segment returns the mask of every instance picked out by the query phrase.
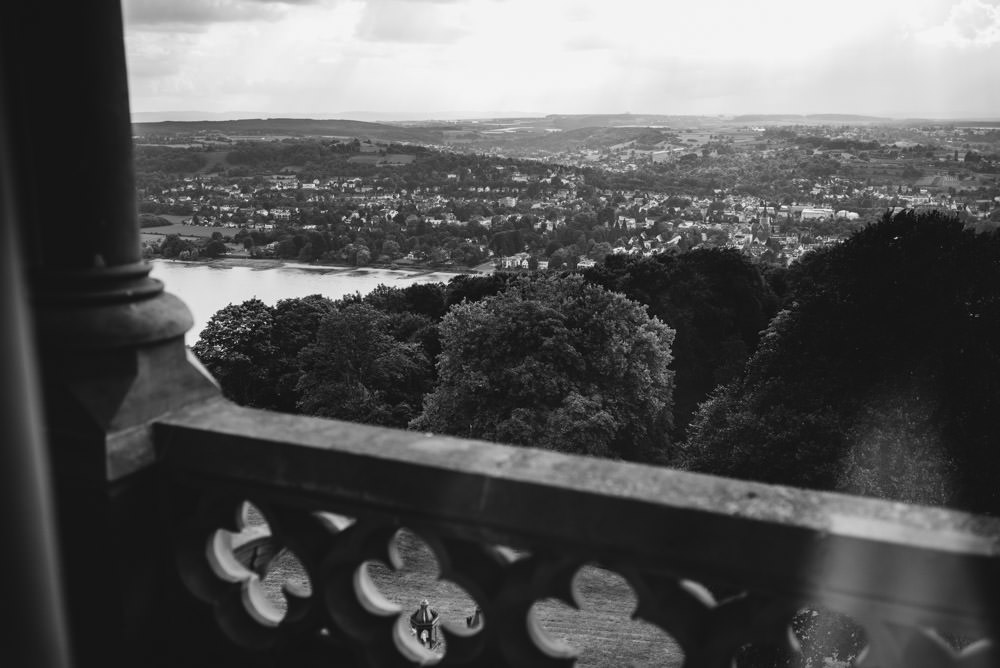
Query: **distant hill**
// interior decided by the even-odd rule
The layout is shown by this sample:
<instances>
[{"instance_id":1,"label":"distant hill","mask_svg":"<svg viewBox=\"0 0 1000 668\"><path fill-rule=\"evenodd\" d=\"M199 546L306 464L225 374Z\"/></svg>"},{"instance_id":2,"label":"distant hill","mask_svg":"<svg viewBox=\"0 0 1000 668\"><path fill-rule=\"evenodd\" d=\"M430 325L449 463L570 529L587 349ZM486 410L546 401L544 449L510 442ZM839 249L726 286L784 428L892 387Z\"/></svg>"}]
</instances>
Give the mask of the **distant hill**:
<instances>
[{"instance_id":1,"label":"distant hill","mask_svg":"<svg viewBox=\"0 0 1000 668\"><path fill-rule=\"evenodd\" d=\"M556 152L586 149L601 149L635 140L651 139L653 141L660 141L659 131L645 126L588 126L552 133L537 134L529 136L515 136L508 141L510 145L522 148Z\"/></svg>"},{"instance_id":2,"label":"distant hill","mask_svg":"<svg viewBox=\"0 0 1000 668\"><path fill-rule=\"evenodd\" d=\"M233 111L215 112L192 110L146 112L132 111L131 118L133 123L150 123L166 121L216 121L273 118L326 120L351 120L373 122L456 120L512 118L537 118L545 115L534 112L483 110L477 111L422 111L386 112L358 110L330 112L287 112Z\"/></svg>"},{"instance_id":3,"label":"distant hill","mask_svg":"<svg viewBox=\"0 0 1000 668\"><path fill-rule=\"evenodd\" d=\"M339 119L321 120L314 119L268 118L215 121L167 121L144 123L133 123L133 133L138 136L151 135L189 135L201 132L213 132L231 136L279 135L296 137L317 136L335 136L369 138L375 140L418 143L441 143L443 134L438 128L406 126Z\"/></svg>"},{"instance_id":4,"label":"distant hill","mask_svg":"<svg viewBox=\"0 0 1000 668\"><path fill-rule=\"evenodd\" d=\"M810 124L819 123L874 123L891 122L895 119L884 117L848 114L832 114L751 114L734 116L732 121L743 123L765 123L769 122L792 123L806 123Z\"/></svg>"},{"instance_id":5,"label":"distant hill","mask_svg":"<svg viewBox=\"0 0 1000 668\"><path fill-rule=\"evenodd\" d=\"M953 124L957 127L977 127L1000 128L1000 120L963 120L961 121L955 121Z\"/></svg>"},{"instance_id":6,"label":"distant hill","mask_svg":"<svg viewBox=\"0 0 1000 668\"><path fill-rule=\"evenodd\" d=\"M422 121L426 122L446 120L505 119L516 118L539 118L545 116L540 113L531 112L513 111L508 112L487 110L475 111L459 111L432 111L390 112L352 111L338 112L337 117L341 118L377 122L387 122L404 121L417 122Z\"/></svg>"},{"instance_id":7,"label":"distant hill","mask_svg":"<svg viewBox=\"0 0 1000 668\"><path fill-rule=\"evenodd\" d=\"M648 114L598 114L584 115L562 114L551 114L545 117L553 127L565 130L590 127L657 126L699 126L712 121L711 117L703 116Z\"/></svg>"},{"instance_id":8,"label":"distant hill","mask_svg":"<svg viewBox=\"0 0 1000 668\"><path fill-rule=\"evenodd\" d=\"M131 111L131 119L133 123L153 123L165 121L214 121L231 120L268 117L268 114L257 112L234 111L224 112L213 112L193 110L177 111L147 112ZM297 117L295 113L280 116Z\"/></svg>"}]
</instances>

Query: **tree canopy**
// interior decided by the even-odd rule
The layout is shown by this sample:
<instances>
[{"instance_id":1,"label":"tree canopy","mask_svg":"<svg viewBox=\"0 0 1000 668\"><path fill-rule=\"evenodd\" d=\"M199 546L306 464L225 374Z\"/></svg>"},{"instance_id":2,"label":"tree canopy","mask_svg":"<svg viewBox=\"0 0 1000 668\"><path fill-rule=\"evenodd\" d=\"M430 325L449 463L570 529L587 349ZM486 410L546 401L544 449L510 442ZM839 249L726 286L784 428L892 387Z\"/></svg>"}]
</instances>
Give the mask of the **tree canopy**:
<instances>
[{"instance_id":1,"label":"tree canopy","mask_svg":"<svg viewBox=\"0 0 1000 668\"><path fill-rule=\"evenodd\" d=\"M337 304L326 297L316 294L300 298L295 298L279 300L272 310L274 325L272 331L272 340L276 356L271 360L272 370L271 376L274 389L273 404L267 407L280 411L296 412L301 397L297 387L301 371L299 356L301 351L315 340L319 325L323 318L337 309Z\"/></svg>"},{"instance_id":2,"label":"tree canopy","mask_svg":"<svg viewBox=\"0 0 1000 668\"><path fill-rule=\"evenodd\" d=\"M518 277L501 292L474 302L466 301L452 307L439 326L442 350L437 363L438 385L425 399L422 414L410 424L414 428L579 453L646 461L665 459L672 417L673 372L669 368L673 330L646 314L642 306L618 294L585 282L581 276L550 276Z\"/></svg>"},{"instance_id":3,"label":"tree canopy","mask_svg":"<svg viewBox=\"0 0 1000 668\"><path fill-rule=\"evenodd\" d=\"M431 365L419 344L399 341L391 333L393 318L369 304L351 304L327 314L320 321L314 342L300 352L301 374L296 388L300 394L299 409L308 414L380 425L403 427L418 414L422 396L429 388L432 378Z\"/></svg>"},{"instance_id":4,"label":"tree canopy","mask_svg":"<svg viewBox=\"0 0 1000 668\"><path fill-rule=\"evenodd\" d=\"M193 347L194 353L218 381L225 397L243 405L295 413L299 397L296 386L300 372L298 357L301 349L314 341L320 318L336 309L336 303L318 294L302 298L282 299L273 308L254 298L239 304L231 304L214 314Z\"/></svg>"},{"instance_id":5,"label":"tree canopy","mask_svg":"<svg viewBox=\"0 0 1000 668\"><path fill-rule=\"evenodd\" d=\"M621 292L631 299L646 305L648 311L677 331L673 346L674 368L676 372L675 407L675 440L679 440L696 408L717 385L728 382L738 375L758 344L760 333L777 310L777 298L756 266L735 250L697 249L679 254L662 254L655 257L634 259L623 256L608 256L603 263L583 272L586 279L608 289Z\"/></svg>"},{"instance_id":6,"label":"tree canopy","mask_svg":"<svg viewBox=\"0 0 1000 668\"><path fill-rule=\"evenodd\" d=\"M788 308L774 319L752 359L738 379L713 394L693 420L688 450L691 465L702 470L778 483L847 491L912 501L945 504L981 512L1000 512L1000 491L994 483L1000 471L1000 426L995 417L1000 411L1000 236L995 232L977 234L955 219L936 213L902 212L867 227L842 244L809 254L788 272Z\"/></svg>"},{"instance_id":7,"label":"tree canopy","mask_svg":"<svg viewBox=\"0 0 1000 668\"><path fill-rule=\"evenodd\" d=\"M271 338L274 325L272 308L255 298L239 304L231 304L214 314L193 347L194 353L219 383L224 396L242 405L265 408L271 407L274 399L273 394L272 362L277 352Z\"/></svg>"}]
</instances>

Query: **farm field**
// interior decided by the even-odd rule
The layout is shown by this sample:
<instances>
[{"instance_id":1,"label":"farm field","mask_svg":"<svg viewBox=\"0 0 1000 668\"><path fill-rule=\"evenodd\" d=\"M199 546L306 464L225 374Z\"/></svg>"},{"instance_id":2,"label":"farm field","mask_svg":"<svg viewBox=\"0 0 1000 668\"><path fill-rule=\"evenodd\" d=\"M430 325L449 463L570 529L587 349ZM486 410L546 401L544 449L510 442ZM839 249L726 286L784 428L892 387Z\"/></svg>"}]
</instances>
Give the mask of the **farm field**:
<instances>
[{"instance_id":1,"label":"farm field","mask_svg":"<svg viewBox=\"0 0 1000 668\"><path fill-rule=\"evenodd\" d=\"M580 570L574 579L574 587L581 610L575 610L560 601L546 599L536 604L531 612L550 638L574 650L580 656L576 665L589 667L608 666L624 667L655 666L669 668L683 664L683 653L674 641L654 625L630 619L636 604L634 595L624 579L612 572L588 566ZM404 530L397 535L397 543L404 565L400 571L394 571L384 564L369 562L369 573L373 582L387 599L398 605L406 616L416 611L422 599L427 599L432 607L440 613L442 621L464 627L466 617L473 613L476 603L464 590L452 583L437 580L437 562L431 551L417 536ZM306 579L297 560L285 552L276 561L263 583L269 599L281 610L285 607L280 587L287 581L305 583Z\"/></svg>"},{"instance_id":2,"label":"farm field","mask_svg":"<svg viewBox=\"0 0 1000 668\"><path fill-rule=\"evenodd\" d=\"M914 185L918 187L927 187L946 188L951 187L958 188L963 185L957 177L936 175L937 176L927 176L919 178Z\"/></svg>"},{"instance_id":3,"label":"farm field","mask_svg":"<svg viewBox=\"0 0 1000 668\"><path fill-rule=\"evenodd\" d=\"M359 155L348 158L347 162L376 165L402 165L412 163L417 157L412 154L388 154L384 155L374 154L368 155Z\"/></svg>"}]
</instances>

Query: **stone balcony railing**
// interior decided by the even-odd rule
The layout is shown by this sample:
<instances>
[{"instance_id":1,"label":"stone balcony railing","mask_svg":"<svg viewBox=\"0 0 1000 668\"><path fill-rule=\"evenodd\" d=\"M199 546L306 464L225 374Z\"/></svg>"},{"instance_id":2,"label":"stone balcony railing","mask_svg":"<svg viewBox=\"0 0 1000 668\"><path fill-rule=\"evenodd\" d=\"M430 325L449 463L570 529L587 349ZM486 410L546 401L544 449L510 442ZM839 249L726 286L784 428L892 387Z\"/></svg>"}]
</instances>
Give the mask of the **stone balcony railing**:
<instances>
[{"instance_id":1,"label":"stone balcony railing","mask_svg":"<svg viewBox=\"0 0 1000 668\"><path fill-rule=\"evenodd\" d=\"M0 318L0 370L6 392L0 406L0 493L10 517L4 524L4 604L18 614L3 628L4 666L211 667L407 666L440 659L443 664L490 666L570 665L572 658L535 625L529 612L541 598L573 600L569 582L583 563L621 574L637 596L636 615L675 639L688 667L728 667L742 646L789 643L787 629L796 611L812 606L849 616L863 630L869 646L859 666L892 668L1000 666L1000 520L937 509L748 483L651 467L245 409L228 404L191 359L182 339L192 320L184 305L149 277L139 251L121 12L117 0L0 3ZM446 652L433 658L415 644L364 566L371 559L395 563L390 539L405 526L431 546L443 573L481 606L483 623L471 629L443 628ZM285 592L286 610L275 610L258 586L262 564L247 568L239 552L267 532L270 542L296 556L306 582ZM268 530L236 539L246 501L262 512ZM932 632L960 640L960 655Z\"/></svg>"},{"instance_id":2,"label":"stone balcony railing","mask_svg":"<svg viewBox=\"0 0 1000 668\"><path fill-rule=\"evenodd\" d=\"M862 627L868 640L863 666L901 667L1000 666L995 644L975 641L956 653L933 630L969 639L995 637L997 599L1000 588L1000 522L951 511L738 481L665 469L508 446L250 410L217 399L155 421L154 439L173 494L190 499L172 519L178 568L188 590L212 610L219 629L235 646L270 652L293 651L343 660L345 655L369 666L413 665L435 658L404 632L407 611L390 604L366 575L367 560L391 561L390 539L400 527L411 529L433 547L445 578L464 588L481 608L486 623L475 630L445 626L446 664L505 666L571 666L573 656L548 638L528 614L535 602L554 597L569 599L573 574L591 562L621 574L639 598L635 616L661 628L682 647L686 667L729 667L743 645L788 645L791 618L802 608L818 608L847 615ZM309 581L308 592L290 588L285 616L276 615L260 592L258 575L237 561L224 537L243 528L238 520L243 502L252 502L266 517L273 539L297 556Z\"/></svg>"}]
</instances>

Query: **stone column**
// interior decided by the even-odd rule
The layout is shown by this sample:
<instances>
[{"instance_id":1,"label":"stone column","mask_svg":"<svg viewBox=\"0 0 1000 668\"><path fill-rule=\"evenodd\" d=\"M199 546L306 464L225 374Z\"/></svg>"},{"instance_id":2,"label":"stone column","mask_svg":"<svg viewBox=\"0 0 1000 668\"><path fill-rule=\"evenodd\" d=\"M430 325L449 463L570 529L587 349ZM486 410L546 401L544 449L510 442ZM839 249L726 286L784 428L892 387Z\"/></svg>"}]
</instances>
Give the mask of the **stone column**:
<instances>
[{"instance_id":1,"label":"stone column","mask_svg":"<svg viewBox=\"0 0 1000 668\"><path fill-rule=\"evenodd\" d=\"M199 392L210 392L211 385L187 363L182 334L193 324L189 311L179 299L163 291L162 283L148 277L149 266L141 259L135 197L130 116L120 9L117 0L86 2L63 0L46 3L5 3L3 26L4 76L13 130L11 152L18 169L14 175L39 343L49 399L61 408L49 422L51 432L80 443L55 454L57 467L68 465L76 475L113 480L143 468L154 460L144 424Z\"/></svg>"},{"instance_id":2,"label":"stone column","mask_svg":"<svg viewBox=\"0 0 1000 668\"><path fill-rule=\"evenodd\" d=\"M177 642L161 627L172 570L170 547L161 519L152 420L167 412L217 394L216 388L189 360L182 336L193 322L187 307L148 275L149 267L141 260L135 200L130 119L121 13L118 0L55 0L51 2L6 2L0 10L0 61L13 189L22 242L19 252L26 266L44 398L45 432L52 464L72 650L78 665L125 666L147 665L138 652L155 652L155 643Z\"/></svg>"},{"instance_id":3,"label":"stone column","mask_svg":"<svg viewBox=\"0 0 1000 668\"><path fill-rule=\"evenodd\" d=\"M4 388L0 409L0 512L4 529L4 547L0 551L0 571L8 581L3 598L6 609L11 613L0 634L6 662L12 665L62 667L70 665L48 461L42 430L41 402L37 374L37 363L31 333L11 180L16 168L9 159L4 94L0 88L0 320L0 375Z\"/></svg>"}]
</instances>

